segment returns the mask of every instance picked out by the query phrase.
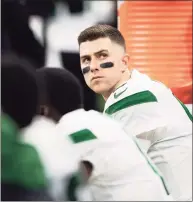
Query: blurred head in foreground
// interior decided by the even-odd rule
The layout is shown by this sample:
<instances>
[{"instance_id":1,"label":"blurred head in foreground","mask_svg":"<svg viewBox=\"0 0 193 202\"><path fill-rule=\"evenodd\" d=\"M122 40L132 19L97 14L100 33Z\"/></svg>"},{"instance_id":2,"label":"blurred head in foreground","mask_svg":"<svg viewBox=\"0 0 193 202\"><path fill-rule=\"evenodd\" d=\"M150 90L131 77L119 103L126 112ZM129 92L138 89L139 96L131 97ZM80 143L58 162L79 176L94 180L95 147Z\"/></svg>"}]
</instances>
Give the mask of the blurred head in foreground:
<instances>
[{"instance_id":1,"label":"blurred head in foreground","mask_svg":"<svg viewBox=\"0 0 193 202\"><path fill-rule=\"evenodd\" d=\"M83 104L83 94L81 85L79 81L72 73L65 69L45 67L44 68L38 69L37 72L38 76L44 81L44 89L41 95L42 95L42 101L40 107L40 113L49 118L53 118L57 123L61 117L66 114L77 109L82 108Z\"/></svg>"},{"instance_id":2,"label":"blurred head in foreground","mask_svg":"<svg viewBox=\"0 0 193 202\"><path fill-rule=\"evenodd\" d=\"M12 54L2 54L1 69L1 103L2 111L10 116L18 125L21 128L25 127L30 124L37 111L39 90L38 85L39 87L38 80L36 74L35 69L32 65L25 60L18 57Z\"/></svg>"}]
</instances>

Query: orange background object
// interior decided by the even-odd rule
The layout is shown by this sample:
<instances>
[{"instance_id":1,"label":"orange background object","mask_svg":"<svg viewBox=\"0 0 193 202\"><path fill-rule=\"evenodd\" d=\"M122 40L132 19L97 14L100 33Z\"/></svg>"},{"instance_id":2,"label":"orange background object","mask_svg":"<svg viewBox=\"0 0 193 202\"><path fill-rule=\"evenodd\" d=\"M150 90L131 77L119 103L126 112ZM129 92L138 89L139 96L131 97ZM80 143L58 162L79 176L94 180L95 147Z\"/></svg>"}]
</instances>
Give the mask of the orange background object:
<instances>
[{"instance_id":1,"label":"orange background object","mask_svg":"<svg viewBox=\"0 0 193 202\"><path fill-rule=\"evenodd\" d=\"M154 79L162 82L172 89L173 93L182 101L186 104L192 104L192 1L125 1L118 7L118 23L119 29L125 38L126 39L127 51L130 56L130 68L134 68L138 69L142 72L146 73Z\"/></svg>"}]
</instances>

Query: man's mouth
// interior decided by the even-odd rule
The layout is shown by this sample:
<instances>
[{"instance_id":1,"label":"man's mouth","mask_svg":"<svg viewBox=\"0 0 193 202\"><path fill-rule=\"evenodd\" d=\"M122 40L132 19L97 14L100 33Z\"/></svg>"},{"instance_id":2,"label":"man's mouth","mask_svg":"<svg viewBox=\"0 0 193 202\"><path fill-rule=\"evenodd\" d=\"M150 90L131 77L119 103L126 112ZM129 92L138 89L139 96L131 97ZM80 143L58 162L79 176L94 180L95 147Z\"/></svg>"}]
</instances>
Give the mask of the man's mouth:
<instances>
[{"instance_id":1,"label":"man's mouth","mask_svg":"<svg viewBox=\"0 0 193 202\"><path fill-rule=\"evenodd\" d=\"M100 79L105 77L99 76L95 76L91 79L92 81L95 80Z\"/></svg>"}]
</instances>

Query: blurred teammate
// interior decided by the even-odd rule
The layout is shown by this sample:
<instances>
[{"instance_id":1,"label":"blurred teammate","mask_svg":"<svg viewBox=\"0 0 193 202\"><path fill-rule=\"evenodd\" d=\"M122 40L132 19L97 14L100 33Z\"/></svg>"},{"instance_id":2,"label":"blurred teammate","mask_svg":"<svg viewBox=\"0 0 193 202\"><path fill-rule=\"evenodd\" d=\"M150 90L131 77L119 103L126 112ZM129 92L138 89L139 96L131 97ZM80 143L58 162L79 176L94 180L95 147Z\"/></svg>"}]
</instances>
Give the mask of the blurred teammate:
<instances>
[{"instance_id":1,"label":"blurred teammate","mask_svg":"<svg viewBox=\"0 0 193 202\"><path fill-rule=\"evenodd\" d=\"M191 200L192 196L192 117L185 105L176 99L173 95L170 89L161 83L150 79L147 75L141 73L135 69L129 70L129 57L126 51L126 47L124 38L118 30L108 25L97 25L88 28L81 32L78 39L80 54L80 60L82 72L87 85L95 92L102 95L106 101L104 113L109 115L115 119L121 122L126 131L139 139L148 140L150 144L148 151L149 155L162 172L165 178L169 183L172 193L176 200Z\"/></svg>"},{"instance_id":2,"label":"blurred teammate","mask_svg":"<svg viewBox=\"0 0 193 202\"><path fill-rule=\"evenodd\" d=\"M169 193L163 179L147 157L139 149L134 140L123 131L118 123L111 119L93 110L85 111L82 108L82 90L79 82L71 73L64 69L50 68L44 68L37 71L40 76L45 79L47 91L47 101L41 107L42 111L44 111L44 115L58 122L57 126L56 135L61 135L66 139L64 146L66 150L63 154L68 168L70 172L70 169L74 171L79 170L79 176L80 182L88 183L91 194L91 200L108 201L112 200L115 201L139 200L144 201L155 200L164 201ZM80 162L80 171L78 168ZM67 186L65 190L69 190Z\"/></svg>"},{"instance_id":3,"label":"blurred teammate","mask_svg":"<svg viewBox=\"0 0 193 202\"><path fill-rule=\"evenodd\" d=\"M47 181L42 162L38 152L33 146L26 144L21 140L20 129L21 129L29 125L36 113L38 102L38 84L35 72L34 67L25 61L13 55L2 55L1 72L1 105L2 109L1 116L1 199L4 201L17 201L34 200L38 201L51 200L47 192Z\"/></svg>"}]
</instances>

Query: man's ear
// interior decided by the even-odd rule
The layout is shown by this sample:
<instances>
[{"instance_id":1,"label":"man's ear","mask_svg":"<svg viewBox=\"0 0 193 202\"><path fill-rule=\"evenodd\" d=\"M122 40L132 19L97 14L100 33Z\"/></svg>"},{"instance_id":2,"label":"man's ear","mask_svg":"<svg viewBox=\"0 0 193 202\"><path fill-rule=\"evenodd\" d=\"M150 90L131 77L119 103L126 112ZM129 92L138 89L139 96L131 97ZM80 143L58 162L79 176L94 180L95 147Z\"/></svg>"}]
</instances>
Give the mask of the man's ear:
<instances>
[{"instance_id":1,"label":"man's ear","mask_svg":"<svg viewBox=\"0 0 193 202\"><path fill-rule=\"evenodd\" d=\"M122 71L123 70L124 71L129 68L129 60L130 58L128 54L125 54L122 59L123 67Z\"/></svg>"},{"instance_id":2,"label":"man's ear","mask_svg":"<svg viewBox=\"0 0 193 202\"><path fill-rule=\"evenodd\" d=\"M40 110L40 115L47 116L48 116L49 112L49 108L45 105L40 105L39 112Z\"/></svg>"}]
</instances>

